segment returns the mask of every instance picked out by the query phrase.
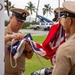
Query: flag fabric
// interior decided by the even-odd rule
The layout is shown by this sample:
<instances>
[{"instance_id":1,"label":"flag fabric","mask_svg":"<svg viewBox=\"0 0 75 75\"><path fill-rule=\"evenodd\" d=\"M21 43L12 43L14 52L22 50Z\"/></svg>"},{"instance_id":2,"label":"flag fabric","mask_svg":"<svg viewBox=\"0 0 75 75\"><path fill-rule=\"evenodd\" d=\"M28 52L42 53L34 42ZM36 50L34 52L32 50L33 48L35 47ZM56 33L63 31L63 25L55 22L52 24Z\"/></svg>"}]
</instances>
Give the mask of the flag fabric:
<instances>
[{"instance_id":1,"label":"flag fabric","mask_svg":"<svg viewBox=\"0 0 75 75\"><path fill-rule=\"evenodd\" d=\"M40 44L36 42L32 39L32 37L30 33L29 33L24 37L26 42L27 40L32 47L33 51L42 56L45 56L46 54L46 53L43 49L43 48L42 44Z\"/></svg>"},{"instance_id":2,"label":"flag fabric","mask_svg":"<svg viewBox=\"0 0 75 75\"><path fill-rule=\"evenodd\" d=\"M33 51L42 56L45 56L46 54L46 53L43 49L42 45L33 41L32 37L30 33L28 33L25 37L24 35L24 39L20 41L18 41L8 47L9 54L10 52L12 56L15 60L19 57L20 57L24 50L24 47L25 43L23 42L28 42L32 47Z\"/></svg>"},{"instance_id":3,"label":"flag fabric","mask_svg":"<svg viewBox=\"0 0 75 75\"><path fill-rule=\"evenodd\" d=\"M65 32L63 28L60 24L56 24L51 27L46 39L45 40L42 44L43 47L46 53L46 56L50 57L50 58L52 65L54 65L55 57L55 56L57 49L59 46L60 45L64 42L65 42Z\"/></svg>"},{"instance_id":4,"label":"flag fabric","mask_svg":"<svg viewBox=\"0 0 75 75\"><path fill-rule=\"evenodd\" d=\"M60 24L56 24L51 27L49 33L48 33L47 37L45 40L42 44L40 44L35 42L35 43L30 33L29 33L24 37L24 39L20 41L15 42L14 44L12 44L12 48L11 48L11 45L8 47L8 50L12 54L13 57L16 57L16 60L17 58L20 57L24 49L23 48L20 54L18 54L18 56L17 56L18 50L19 48L21 48L23 44L23 42L29 42L29 44L31 45L34 52L35 52L41 56L46 56L50 58L52 65L54 65L54 62L55 62L55 56L57 49L61 43L62 44L63 42L65 42L65 32L63 28ZM24 43L25 44L25 43ZM12 49L12 50L11 50Z\"/></svg>"},{"instance_id":5,"label":"flag fabric","mask_svg":"<svg viewBox=\"0 0 75 75\"><path fill-rule=\"evenodd\" d=\"M20 43L18 40L17 42L12 45L12 48L11 47L11 46L8 47L8 51L11 52L10 50L12 49L12 52L13 57L17 51L16 50L18 47Z\"/></svg>"},{"instance_id":6,"label":"flag fabric","mask_svg":"<svg viewBox=\"0 0 75 75\"><path fill-rule=\"evenodd\" d=\"M11 45L8 47L8 50L9 52L15 60L19 57L20 57L24 50L25 43L24 38L22 41L18 41L14 43L12 43L14 41L11 41Z\"/></svg>"},{"instance_id":7,"label":"flag fabric","mask_svg":"<svg viewBox=\"0 0 75 75\"><path fill-rule=\"evenodd\" d=\"M46 55L46 51L45 53L43 46L40 44L33 41L31 41L31 45L34 51L35 52L39 55L41 56L45 56Z\"/></svg>"}]
</instances>

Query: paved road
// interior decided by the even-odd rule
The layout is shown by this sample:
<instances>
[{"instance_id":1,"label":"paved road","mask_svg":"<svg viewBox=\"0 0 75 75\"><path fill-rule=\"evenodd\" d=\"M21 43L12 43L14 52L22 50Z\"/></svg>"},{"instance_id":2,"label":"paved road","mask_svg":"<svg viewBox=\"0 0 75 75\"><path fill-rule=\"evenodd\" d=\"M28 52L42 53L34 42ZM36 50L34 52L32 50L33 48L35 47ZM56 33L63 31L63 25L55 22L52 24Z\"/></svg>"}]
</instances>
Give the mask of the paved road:
<instances>
[{"instance_id":1,"label":"paved road","mask_svg":"<svg viewBox=\"0 0 75 75\"><path fill-rule=\"evenodd\" d=\"M29 33L39 35L45 35L43 34L47 35L49 31L37 30L28 30L24 29L26 30L19 30L24 33Z\"/></svg>"}]
</instances>

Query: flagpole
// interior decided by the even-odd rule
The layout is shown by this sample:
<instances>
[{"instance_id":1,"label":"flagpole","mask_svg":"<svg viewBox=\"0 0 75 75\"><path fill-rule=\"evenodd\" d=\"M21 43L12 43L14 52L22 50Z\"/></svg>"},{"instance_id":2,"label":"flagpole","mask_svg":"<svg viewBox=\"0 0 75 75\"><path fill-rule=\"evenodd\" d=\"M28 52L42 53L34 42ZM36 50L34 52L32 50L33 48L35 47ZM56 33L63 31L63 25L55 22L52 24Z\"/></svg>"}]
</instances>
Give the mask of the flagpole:
<instances>
[{"instance_id":1,"label":"flagpole","mask_svg":"<svg viewBox=\"0 0 75 75\"><path fill-rule=\"evenodd\" d=\"M58 8L60 8L60 0L58 0ZM60 18L60 11L59 9L58 18Z\"/></svg>"},{"instance_id":2,"label":"flagpole","mask_svg":"<svg viewBox=\"0 0 75 75\"><path fill-rule=\"evenodd\" d=\"M38 11L40 0L38 0L37 8L36 15L37 16L38 15ZM35 23L37 21L37 17L35 17Z\"/></svg>"},{"instance_id":3,"label":"flagpole","mask_svg":"<svg viewBox=\"0 0 75 75\"><path fill-rule=\"evenodd\" d=\"M4 75L4 0L0 0L0 37L1 35L0 40L0 75Z\"/></svg>"},{"instance_id":4,"label":"flagpole","mask_svg":"<svg viewBox=\"0 0 75 75\"><path fill-rule=\"evenodd\" d=\"M6 3L5 7L7 11L9 17L9 11L8 0L4 0Z\"/></svg>"}]
</instances>

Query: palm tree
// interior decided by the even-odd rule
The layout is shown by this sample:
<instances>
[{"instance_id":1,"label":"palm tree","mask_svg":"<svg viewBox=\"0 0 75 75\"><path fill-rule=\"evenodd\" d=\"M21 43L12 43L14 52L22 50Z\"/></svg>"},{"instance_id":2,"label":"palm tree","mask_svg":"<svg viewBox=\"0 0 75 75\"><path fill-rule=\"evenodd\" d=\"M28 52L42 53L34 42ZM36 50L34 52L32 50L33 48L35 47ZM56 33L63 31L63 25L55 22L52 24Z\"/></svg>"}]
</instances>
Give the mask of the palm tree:
<instances>
[{"instance_id":1,"label":"palm tree","mask_svg":"<svg viewBox=\"0 0 75 75\"><path fill-rule=\"evenodd\" d=\"M6 9L9 16L9 10L10 8L14 8L14 4L13 6L10 1L6 0L5 1L5 11Z\"/></svg>"},{"instance_id":2,"label":"palm tree","mask_svg":"<svg viewBox=\"0 0 75 75\"><path fill-rule=\"evenodd\" d=\"M42 8L43 12L43 15L47 14L47 18L49 13L51 16L52 11L53 13L53 8L51 8L50 4L45 4L43 10Z\"/></svg>"},{"instance_id":3,"label":"palm tree","mask_svg":"<svg viewBox=\"0 0 75 75\"><path fill-rule=\"evenodd\" d=\"M9 9L12 8L14 8L15 5L13 4L12 6L12 4L9 0L8 3Z\"/></svg>"},{"instance_id":4,"label":"palm tree","mask_svg":"<svg viewBox=\"0 0 75 75\"><path fill-rule=\"evenodd\" d=\"M27 2L28 6L25 6L25 9L29 11L30 15L30 19L29 22L31 20L31 16L33 13L33 11L34 13L36 9L35 6L31 3L33 2L29 2L28 4Z\"/></svg>"},{"instance_id":5,"label":"palm tree","mask_svg":"<svg viewBox=\"0 0 75 75\"><path fill-rule=\"evenodd\" d=\"M6 4L5 5L5 9L6 11L8 7L8 9L14 8L14 4L13 6L12 3L10 1L6 0L5 0Z\"/></svg>"}]
</instances>

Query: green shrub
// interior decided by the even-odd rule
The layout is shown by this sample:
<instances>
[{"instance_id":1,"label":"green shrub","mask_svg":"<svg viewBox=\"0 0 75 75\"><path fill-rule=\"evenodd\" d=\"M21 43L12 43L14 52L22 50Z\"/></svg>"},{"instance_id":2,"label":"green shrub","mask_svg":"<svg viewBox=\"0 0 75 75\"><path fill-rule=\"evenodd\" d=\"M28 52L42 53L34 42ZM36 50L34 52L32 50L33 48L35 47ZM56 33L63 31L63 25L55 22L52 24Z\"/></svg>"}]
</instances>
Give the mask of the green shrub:
<instances>
[{"instance_id":1,"label":"green shrub","mask_svg":"<svg viewBox=\"0 0 75 75\"><path fill-rule=\"evenodd\" d=\"M31 24L33 25L39 23L37 22L34 21L30 22L25 22L22 28L25 29ZM5 26L7 26L9 22L10 21L5 21Z\"/></svg>"},{"instance_id":2,"label":"green shrub","mask_svg":"<svg viewBox=\"0 0 75 75\"><path fill-rule=\"evenodd\" d=\"M5 21L5 26L7 26L9 22L10 21Z\"/></svg>"}]
</instances>

